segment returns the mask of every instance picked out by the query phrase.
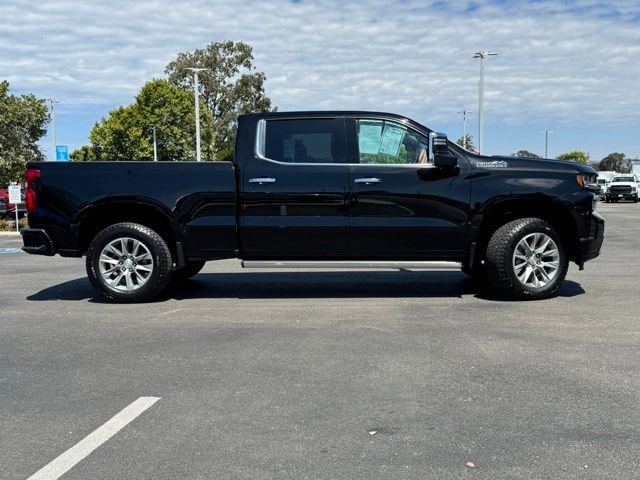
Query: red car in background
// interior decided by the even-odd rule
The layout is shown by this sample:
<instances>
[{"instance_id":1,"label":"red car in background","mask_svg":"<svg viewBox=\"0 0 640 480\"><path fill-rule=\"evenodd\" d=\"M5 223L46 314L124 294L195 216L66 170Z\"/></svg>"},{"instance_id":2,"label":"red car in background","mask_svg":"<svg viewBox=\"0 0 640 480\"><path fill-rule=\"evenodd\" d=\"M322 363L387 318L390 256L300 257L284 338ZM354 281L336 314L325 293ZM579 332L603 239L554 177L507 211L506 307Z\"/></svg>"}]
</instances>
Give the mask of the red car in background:
<instances>
[{"instance_id":1,"label":"red car in background","mask_svg":"<svg viewBox=\"0 0 640 480\"><path fill-rule=\"evenodd\" d=\"M0 218L4 218L15 217L15 211L16 205L12 203L9 203L9 198L8 189L4 188L0 188ZM19 217L23 217L26 212L26 207L24 201L24 194L22 194L22 201L18 205L18 211Z\"/></svg>"}]
</instances>

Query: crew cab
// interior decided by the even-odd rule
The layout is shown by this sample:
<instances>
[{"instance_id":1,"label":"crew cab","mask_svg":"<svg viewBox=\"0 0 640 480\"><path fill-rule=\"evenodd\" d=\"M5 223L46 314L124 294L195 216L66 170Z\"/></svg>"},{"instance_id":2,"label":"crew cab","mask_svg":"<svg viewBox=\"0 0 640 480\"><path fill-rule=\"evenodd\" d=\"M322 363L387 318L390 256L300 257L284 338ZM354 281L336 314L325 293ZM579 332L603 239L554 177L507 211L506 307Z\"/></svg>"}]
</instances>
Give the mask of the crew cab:
<instances>
[{"instance_id":1,"label":"crew cab","mask_svg":"<svg viewBox=\"0 0 640 480\"><path fill-rule=\"evenodd\" d=\"M638 184L635 176L630 174L628 175L622 175L613 177L610 182L605 195L605 201L608 203L613 202L617 202L621 200L629 200L637 203L639 199Z\"/></svg>"},{"instance_id":2,"label":"crew cab","mask_svg":"<svg viewBox=\"0 0 640 480\"><path fill-rule=\"evenodd\" d=\"M399 115L374 112L334 112L251 113L239 117L234 160L230 162L54 162L28 163L26 174L29 227L21 231L26 253L86 258L87 275L97 291L109 300L121 302L147 301L160 295L170 283L195 275L207 261L238 257L243 267L354 268L457 268L490 286L498 296L519 299L538 299L557 295L571 260L580 266L600 253L605 221L594 208L594 194L585 186L595 180L595 170L570 162L509 157L485 157L468 152L421 124Z\"/></svg>"}]
</instances>

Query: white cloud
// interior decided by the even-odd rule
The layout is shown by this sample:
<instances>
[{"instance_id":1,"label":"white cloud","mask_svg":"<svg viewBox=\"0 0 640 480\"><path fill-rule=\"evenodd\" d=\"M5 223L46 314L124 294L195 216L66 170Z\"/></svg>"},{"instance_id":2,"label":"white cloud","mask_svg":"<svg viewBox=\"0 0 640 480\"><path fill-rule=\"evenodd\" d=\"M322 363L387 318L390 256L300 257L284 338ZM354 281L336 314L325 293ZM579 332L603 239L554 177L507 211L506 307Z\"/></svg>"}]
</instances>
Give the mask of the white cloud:
<instances>
[{"instance_id":1,"label":"white cloud","mask_svg":"<svg viewBox=\"0 0 640 480\"><path fill-rule=\"evenodd\" d=\"M164 66L179 52L203 47L210 42L229 39L246 41L253 46L256 66L267 74L267 93L280 109L372 109L399 112L431 124L454 121L460 108L474 109L477 96L478 62L471 57L478 49L490 49L500 53L486 62L486 109L505 123L518 125L529 122L607 124L640 124L640 95L636 94L640 75L640 7L637 0L602 1L543 1L443 2L372 0L348 3L336 0L292 3L288 1L125 1L98 2L5 0L0 10L0 77L9 80L13 89L57 98L66 106L127 104L146 81L163 75Z\"/></svg>"}]
</instances>

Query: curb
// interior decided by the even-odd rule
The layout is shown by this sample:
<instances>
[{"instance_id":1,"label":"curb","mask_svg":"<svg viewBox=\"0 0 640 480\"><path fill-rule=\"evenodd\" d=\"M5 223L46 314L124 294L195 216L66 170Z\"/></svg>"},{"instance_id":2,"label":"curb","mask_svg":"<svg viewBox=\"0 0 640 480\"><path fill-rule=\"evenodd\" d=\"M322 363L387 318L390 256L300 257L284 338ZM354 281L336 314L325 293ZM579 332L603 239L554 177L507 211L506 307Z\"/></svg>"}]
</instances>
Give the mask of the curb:
<instances>
[{"instance_id":1,"label":"curb","mask_svg":"<svg viewBox=\"0 0 640 480\"><path fill-rule=\"evenodd\" d=\"M20 237L20 234L17 232L11 232L1 231L0 234L0 236L11 236Z\"/></svg>"}]
</instances>

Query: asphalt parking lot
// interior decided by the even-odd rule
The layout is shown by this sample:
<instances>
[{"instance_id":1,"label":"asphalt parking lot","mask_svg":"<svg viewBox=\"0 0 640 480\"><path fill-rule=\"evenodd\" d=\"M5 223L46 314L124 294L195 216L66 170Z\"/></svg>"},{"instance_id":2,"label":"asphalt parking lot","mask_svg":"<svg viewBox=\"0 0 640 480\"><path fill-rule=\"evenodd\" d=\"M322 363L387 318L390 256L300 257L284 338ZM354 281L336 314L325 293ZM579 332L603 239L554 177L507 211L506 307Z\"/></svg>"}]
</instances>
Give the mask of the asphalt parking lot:
<instances>
[{"instance_id":1,"label":"asphalt parking lot","mask_svg":"<svg viewBox=\"0 0 640 480\"><path fill-rule=\"evenodd\" d=\"M62 477L68 479L628 479L640 477L640 204L598 205L608 224L603 252L581 272L572 264L559 298L534 302L500 302L480 296L465 276L459 272L242 271L237 261L210 262L204 271L158 303L135 305L105 304L95 297L80 260L31 256L11 250L20 243L10 236L0 236L0 478L27 479L142 397L158 399L84 455Z\"/></svg>"}]
</instances>

